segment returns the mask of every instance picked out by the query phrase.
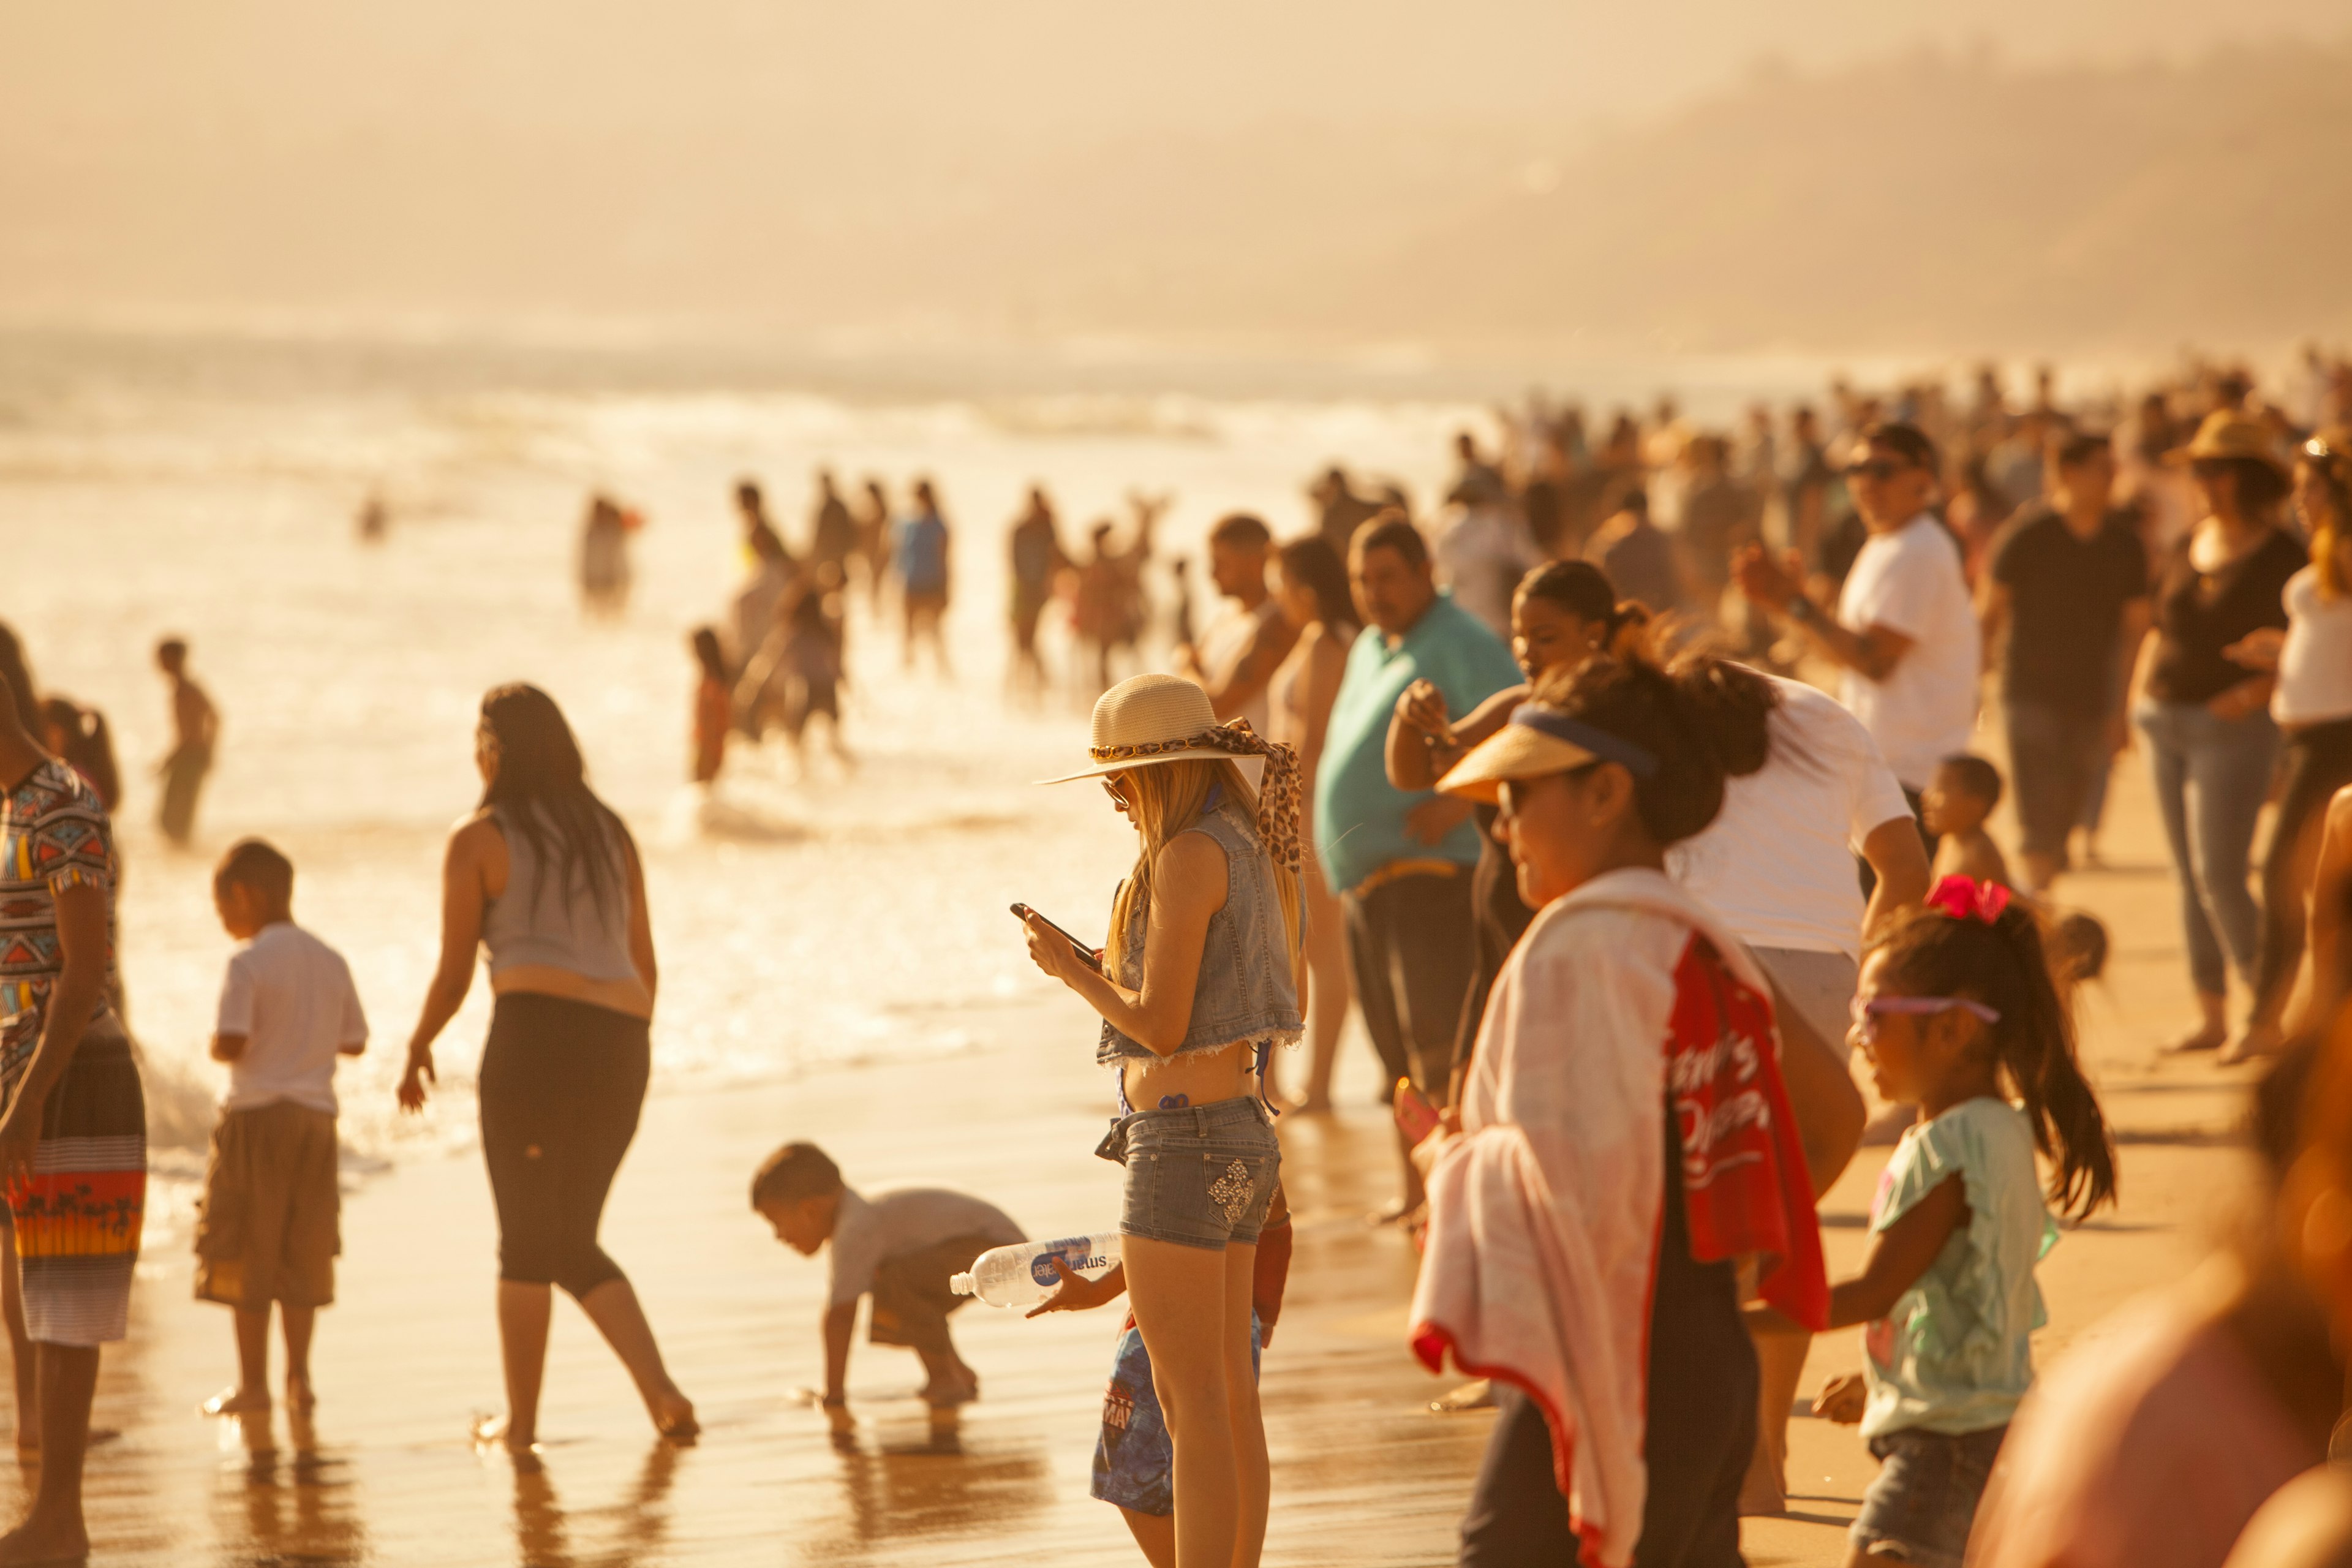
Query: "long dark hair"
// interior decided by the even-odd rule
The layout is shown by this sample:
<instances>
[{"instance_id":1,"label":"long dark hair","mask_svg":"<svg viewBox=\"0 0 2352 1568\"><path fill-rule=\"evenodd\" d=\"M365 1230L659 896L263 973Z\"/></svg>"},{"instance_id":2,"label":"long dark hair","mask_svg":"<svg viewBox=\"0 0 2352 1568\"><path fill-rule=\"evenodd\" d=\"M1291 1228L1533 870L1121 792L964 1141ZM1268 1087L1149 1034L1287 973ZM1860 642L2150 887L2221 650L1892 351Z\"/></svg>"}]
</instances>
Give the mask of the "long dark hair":
<instances>
[{"instance_id":1,"label":"long dark hair","mask_svg":"<svg viewBox=\"0 0 2352 1568\"><path fill-rule=\"evenodd\" d=\"M13 627L0 622L0 684L5 684L13 700L19 721L29 731L37 731L39 720L36 686L19 639Z\"/></svg>"},{"instance_id":2,"label":"long dark hair","mask_svg":"<svg viewBox=\"0 0 2352 1568\"><path fill-rule=\"evenodd\" d=\"M2012 900L1991 923L1932 908L1912 911L1873 945L1882 955L1887 976L1913 994L1974 999L2000 1013L2000 1021L1987 1029L1998 1062L2012 1081L2032 1126L2036 1148L2054 1164L2047 1193L2053 1205L2077 1218L2115 1199L2116 1173L2112 1141L2095 1096L2079 1066L2073 1009L2053 976L2039 920L2024 900Z\"/></svg>"},{"instance_id":3,"label":"long dark hair","mask_svg":"<svg viewBox=\"0 0 2352 1568\"><path fill-rule=\"evenodd\" d=\"M1344 563L1335 549L1319 535L1310 535L1281 545L1278 553L1284 576L1309 589L1316 599L1318 618L1335 637L1360 626Z\"/></svg>"},{"instance_id":4,"label":"long dark hair","mask_svg":"<svg viewBox=\"0 0 2352 1568\"><path fill-rule=\"evenodd\" d=\"M539 880L551 864L558 870L558 889L565 894L583 880L600 915L613 896L625 896L621 847L631 841L625 824L589 787L580 750L555 701L543 691L528 684L515 683L492 689L481 702L481 722L496 742L499 763L482 795L481 806L499 809L505 826L524 836L534 855L533 902L539 895Z\"/></svg>"},{"instance_id":5,"label":"long dark hair","mask_svg":"<svg viewBox=\"0 0 2352 1568\"><path fill-rule=\"evenodd\" d=\"M53 695L42 701L37 717L43 729L53 727L62 731L66 740L58 751L62 760L83 775L110 814L118 808L121 798L120 777L109 727L102 714L93 709L84 709L68 698Z\"/></svg>"},{"instance_id":6,"label":"long dark hair","mask_svg":"<svg viewBox=\"0 0 2352 1568\"><path fill-rule=\"evenodd\" d=\"M1780 694L1764 677L1741 666L1701 654L1688 655L1664 668L1636 650L1621 656L1599 655L1573 671L1554 671L1536 684L1535 701L1641 747L1659 759L1656 772L1635 782L1634 803L1643 826L1659 846L1669 846L1704 831L1721 810L1726 780L1759 772L1771 754L1770 719Z\"/></svg>"}]
</instances>

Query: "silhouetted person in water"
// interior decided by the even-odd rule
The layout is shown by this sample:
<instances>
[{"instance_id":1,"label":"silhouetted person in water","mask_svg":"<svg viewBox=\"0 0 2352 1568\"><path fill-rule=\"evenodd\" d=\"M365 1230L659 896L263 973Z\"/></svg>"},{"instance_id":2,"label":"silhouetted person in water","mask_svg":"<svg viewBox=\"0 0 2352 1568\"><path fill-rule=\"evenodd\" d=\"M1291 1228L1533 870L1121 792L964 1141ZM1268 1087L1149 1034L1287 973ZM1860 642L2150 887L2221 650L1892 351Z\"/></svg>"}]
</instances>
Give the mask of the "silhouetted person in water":
<instances>
[{"instance_id":1,"label":"silhouetted person in water","mask_svg":"<svg viewBox=\"0 0 2352 1568\"><path fill-rule=\"evenodd\" d=\"M892 556L893 518L884 488L879 480L869 478L864 483L864 503L854 519L858 537L857 552L864 565L869 609L878 610Z\"/></svg>"},{"instance_id":2,"label":"silhouetted person in water","mask_svg":"<svg viewBox=\"0 0 2352 1568\"><path fill-rule=\"evenodd\" d=\"M913 485L914 510L898 523L893 546L894 564L902 587L903 662L911 669L918 640L930 643L940 673L946 676L950 668L942 626L950 594L950 530L940 513L932 482L923 478Z\"/></svg>"},{"instance_id":3,"label":"silhouetted person in water","mask_svg":"<svg viewBox=\"0 0 2352 1568\"><path fill-rule=\"evenodd\" d=\"M627 542L630 523L623 509L609 497L600 493L592 496L583 530L579 561L579 577L583 604L592 614L617 616L625 607L632 580Z\"/></svg>"},{"instance_id":4,"label":"silhouetted person in water","mask_svg":"<svg viewBox=\"0 0 2352 1568\"><path fill-rule=\"evenodd\" d=\"M1036 696L1046 687L1046 675L1036 647L1038 624L1050 603L1058 576L1074 567L1059 539L1055 514L1042 487L1031 487L1026 508L1012 527L1008 543L1011 572L1010 616L1013 647L1010 684L1015 692Z\"/></svg>"},{"instance_id":5,"label":"silhouetted person in water","mask_svg":"<svg viewBox=\"0 0 2352 1568\"><path fill-rule=\"evenodd\" d=\"M831 563L845 572L848 559L859 550L859 529L847 506L837 491L835 478L830 469L820 469L817 476L819 494L813 521L809 555L813 564Z\"/></svg>"},{"instance_id":6,"label":"silhouetted person in water","mask_svg":"<svg viewBox=\"0 0 2352 1568\"><path fill-rule=\"evenodd\" d=\"M158 770L164 783L158 826L173 844L184 847L192 838L202 785L212 766L219 726L218 711L204 690L186 673L188 645L176 637L158 643L155 664L170 681L174 745Z\"/></svg>"}]
</instances>

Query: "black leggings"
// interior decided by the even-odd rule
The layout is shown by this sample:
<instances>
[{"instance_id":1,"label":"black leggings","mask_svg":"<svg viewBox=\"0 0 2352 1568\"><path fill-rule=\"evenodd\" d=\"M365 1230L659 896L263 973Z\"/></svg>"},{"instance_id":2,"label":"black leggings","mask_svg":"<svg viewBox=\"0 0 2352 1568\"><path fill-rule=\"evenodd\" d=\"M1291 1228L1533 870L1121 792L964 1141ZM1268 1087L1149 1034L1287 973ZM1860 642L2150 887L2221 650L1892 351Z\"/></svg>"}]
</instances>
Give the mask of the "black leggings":
<instances>
[{"instance_id":1,"label":"black leggings","mask_svg":"<svg viewBox=\"0 0 2352 1568\"><path fill-rule=\"evenodd\" d=\"M497 999L479 1074L478 1094L483 1147L500 1227L500 1279L559 1286L576 1300L624 1274L597 1244L602 1208L634 1134L649 1077L649 1032L646 1021L580 1001L512 992Z\"/></svg>"},{"instance_id":2,"label":"black leggings","mask_svg":"<svg viewBox=\"0 0 2352 1568\"><path fill-rule=\"evenodd\" d=\"M2315 836L2335 791L2352 783L2352 719L2319 723L2287 737L2283 749L2284 786L2262 871L2264 918L2257 967L2255 1004L2258 1015L2283 1006L2295 978L2305 942L2306 883L2300 875L2298 850L2307 836Z\"/></svg>"}]
</instances>

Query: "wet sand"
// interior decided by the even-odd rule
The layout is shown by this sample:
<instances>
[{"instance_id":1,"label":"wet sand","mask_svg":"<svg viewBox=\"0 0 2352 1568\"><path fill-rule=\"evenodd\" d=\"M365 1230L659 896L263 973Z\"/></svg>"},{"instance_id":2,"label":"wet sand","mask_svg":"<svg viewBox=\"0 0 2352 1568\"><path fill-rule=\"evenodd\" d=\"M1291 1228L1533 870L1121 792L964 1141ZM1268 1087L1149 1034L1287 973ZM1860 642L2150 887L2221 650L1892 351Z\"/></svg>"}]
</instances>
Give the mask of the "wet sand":
<instances>
[{"instance_id":1,"label":"wet sand","mask_svg":"<svg viewBox=\"0 0 2352 1568\"><path fill-rule=\"evenodd\" d=\"M97 1421L122 1434L95 1451L89 1488L99 1562L131 1563L515 1563L544 1568L611 1564L1124 1563L1137 1561L1115 1512L1086 1493L1116 1310L1030 1321L976 1303L954 1319L960 1346L984 1380L982 1401L940 1428L912 1396L919 1373L910 1354L860 1345L851 1370L856 1436L839 1447L795 1391L816 1383L823 1267L786 1252L748 1212L744 1187L756 1159L788 1136L820 1138L857 1185L950 1183L996 1200L1038 1236L1108 1226L1117 1214L1118 1170L1089 1154L1108 1111L1086 1013L1073 1001L1013 997L960 1020L977 1044L961 1054L747 1087L695 1083L655 1094L606 1216L606 1246L630 1271L682 1384L698 1401L707 1436L686 1451L656 1443L619 1369L570 1305L559 1307L539 1469L474 1451L467 1422L500 1402L491 1304L494 1235L486 1183L474 1155L426 1158L357 1184L347 1201L340 1303L322 1316L316 1365L322 1404L309 1428L205 1421L194 1410L233 1371L226 1313L191 1300L184 1243L151 1254L142 1271L131 1342L107 1357ZM1349 1038L1337 1116L1284 1121L1285 1164L1299 1227L1289 1302L1265 1367L1276 1501L1265 1561L1283 1564L1446 1563L1489 1417L1430 1415L1424 1403L1450 1384L1425 1376L1402 1345L1414 1262L1403 1239L1362 1220L1392 1190L1392 1157L1367 1047ZM2042 1267L2052 1321L2037 1345L2044 1363L2130 1293L2175 1277L2195 1259L2243 1187L2237 1124L2249 1070L2158 1058L2153 1047L2188 1005L2170 889L2145 782L2135 769L2118 780L2107 844L2114 868L2074 878L2068 895L2110 921L2115 957L2086 1005L2088 1049L2122 1144L2124 1206L2066 1237ZM1746 1547L1754 1563L1833 1563L1873 1464L1853 1432L1805 1417L1791 1425L1791 1517L1749 1523ZM1854 1267L1882 1150L1864 1150L1823 1204L1832 1270ZM1861 1364L1856 1331L1817 1341L1804 1386ZM0 1479L0 1507L16 1507L21 1482Z\"/></svg>"}]
</instances>

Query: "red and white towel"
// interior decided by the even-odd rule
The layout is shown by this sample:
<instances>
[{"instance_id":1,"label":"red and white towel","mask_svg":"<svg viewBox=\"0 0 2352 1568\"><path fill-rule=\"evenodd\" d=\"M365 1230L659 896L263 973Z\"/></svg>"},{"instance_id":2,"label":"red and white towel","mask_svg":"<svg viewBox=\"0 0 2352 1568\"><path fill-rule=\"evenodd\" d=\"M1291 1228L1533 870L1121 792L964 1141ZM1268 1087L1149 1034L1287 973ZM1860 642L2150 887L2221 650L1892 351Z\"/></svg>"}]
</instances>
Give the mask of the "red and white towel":
<instances>
[{"instance_id":1,"label":"red and white towel","mask_svg":"<svg viewBox=\"0 0 2352 1568\"><path fill-rule=\"evenodd\" d=\"M1630 1563L1641 1529L1646 1487L1643 1446L1649 1316L1663 1208L1663 1117L1671 1100L1678 1121L1691 1249L1701 1261L1762 1254L1764 1299L1809 1327L1825 1324L1829 1300L1811 1193L1781 1079L1768 984L1737 939L1703 906L1660 872L1627 869L1601 876L1540 911L1496 982L1462 1099L1464 1136L1444 1152L1429 1180L1430 1228L1411 1319L1414 1350L1436 1372L1450 1350L1462 1371L1519 1385L1543 1408L1551 1428L1559 1481L1589 1563L1610 1568Z\"/></svg>"}]
</instances>

